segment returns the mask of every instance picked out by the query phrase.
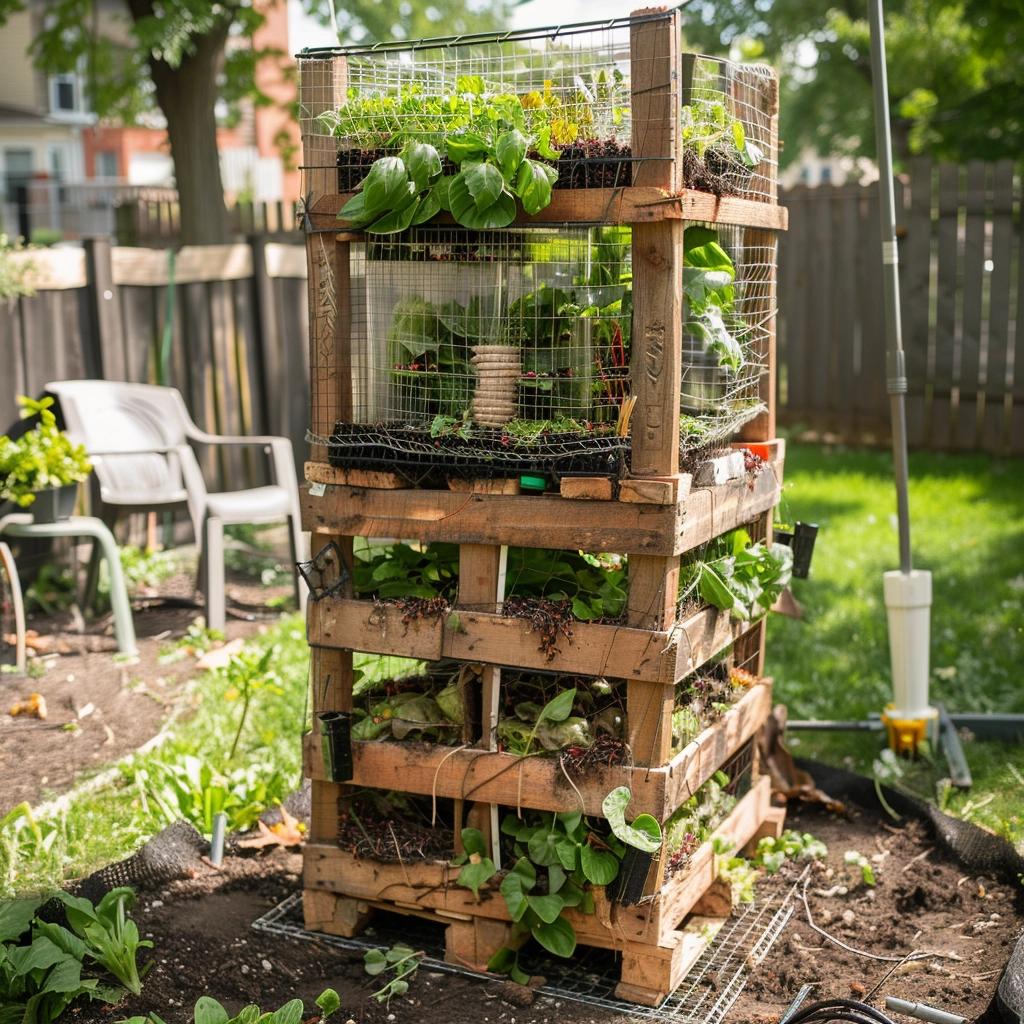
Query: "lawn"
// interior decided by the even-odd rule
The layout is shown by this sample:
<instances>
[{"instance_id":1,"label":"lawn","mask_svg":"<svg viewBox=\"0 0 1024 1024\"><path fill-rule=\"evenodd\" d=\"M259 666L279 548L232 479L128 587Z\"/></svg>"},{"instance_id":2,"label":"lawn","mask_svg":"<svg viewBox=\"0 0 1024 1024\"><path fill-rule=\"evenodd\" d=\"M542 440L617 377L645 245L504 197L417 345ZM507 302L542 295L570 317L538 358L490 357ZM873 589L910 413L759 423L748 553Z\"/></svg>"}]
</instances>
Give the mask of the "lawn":
<instances>
[{"instance_id":1,"label":"lawn","mask_svg":"<svg viewBox=\"0 0 1024 1024\"><path fill-rule=\"evenodd\" d=\"M791 444L787 452L785 494L781 513L787 518L816 522L821 526L810 579L794 583L794 591L806 610L802 622L774 616L769 627L768 672L776 678L776 697L788 705L791 718L862 718L891 699L882 572L899 566L894 497L889 453ZM912 455L910 498L915 565L933 572L932 695L951 711L1024 712L1024 687L1021 683L1024 644L1024 462L977 456ZM976 782L969 794L950 794L941 783L941 764L908 780L948 808L1022 842L1024 833L1024 747L967 741L966 750ZM855 769L870 774L880 741L877 736L801 734L795 752L828 760L846 759Z\"/></svg>"}]
</instances>

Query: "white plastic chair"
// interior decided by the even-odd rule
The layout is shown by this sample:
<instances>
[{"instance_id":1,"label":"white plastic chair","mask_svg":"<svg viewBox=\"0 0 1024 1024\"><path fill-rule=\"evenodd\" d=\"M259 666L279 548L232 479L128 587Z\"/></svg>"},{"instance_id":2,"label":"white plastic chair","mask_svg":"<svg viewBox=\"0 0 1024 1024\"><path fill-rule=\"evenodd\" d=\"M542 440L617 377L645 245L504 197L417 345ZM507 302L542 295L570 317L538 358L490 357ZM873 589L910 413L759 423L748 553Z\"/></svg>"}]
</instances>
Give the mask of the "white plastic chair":
<instances>
[{"instance_id":1,"label":"white plastic chair","mask_svg":"<svg viewBox=\"0 0 1024 1024\"><path fill-rule=\"evenodd\" d=\"M224 526L287 521L293 563L304 557L297 480L291 444L287 438L268 436L223 436L206 433L191 420L180 392L171 387L98 380L73 380L48 383L45 388L58 398L66 431L75 442L84 445L92 462L102 505L100 514L112 528L119 513L187 507L200 553L200 586L205 600L207 627L222 630L225 622ZM208 493L199 463L189 442L222 446L254 446L269 454L274 483L270 485L221 493ZM300 608L305 608L305 591L295 574L295 595Z\"/></svg>"}]
</instances>

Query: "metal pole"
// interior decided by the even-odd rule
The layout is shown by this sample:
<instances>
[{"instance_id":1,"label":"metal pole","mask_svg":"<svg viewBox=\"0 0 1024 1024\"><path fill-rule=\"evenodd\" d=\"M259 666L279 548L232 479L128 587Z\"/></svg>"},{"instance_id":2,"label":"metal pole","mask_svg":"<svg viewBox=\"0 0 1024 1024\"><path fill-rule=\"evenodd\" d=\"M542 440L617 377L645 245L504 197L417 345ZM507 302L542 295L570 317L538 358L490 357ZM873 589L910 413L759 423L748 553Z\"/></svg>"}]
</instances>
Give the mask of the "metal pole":
<instances>
[{"instance_id":1,"label":"metal pole","mask_svg":"<svg viewBox=\"0 0 1024 1024\"><path fill-rule=\"evenodd\" d=\"M870 40L877 155L880 177L879 185L887 358L887 388L890 399L892 427L892 445L897 496L897 508L901 573L908 574L912 569L908 491L908 467L904 395L907 390L907 384L900 315L898 254L895 221L895 203L882 0L869 0Z\"/></svg>"}]
</instances>

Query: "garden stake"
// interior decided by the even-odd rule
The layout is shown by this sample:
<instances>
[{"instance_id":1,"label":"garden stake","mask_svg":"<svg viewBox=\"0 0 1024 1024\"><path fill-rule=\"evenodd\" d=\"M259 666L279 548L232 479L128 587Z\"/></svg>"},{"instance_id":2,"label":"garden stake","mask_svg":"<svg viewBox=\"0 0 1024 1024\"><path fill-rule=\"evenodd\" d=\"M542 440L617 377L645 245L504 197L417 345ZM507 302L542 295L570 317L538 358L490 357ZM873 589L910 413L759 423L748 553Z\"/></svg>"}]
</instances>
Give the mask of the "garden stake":
<instances>
[{"instance_id":1,"label":"garden stake","mask_svg":"<svg viewBox=\"0 0 1024 1024\"><path fill-rule=\"evenodd\" d=\"M227 818L227 813L222 811L214 814L210 853L210 861L216 868L222 864L223 859Z\"/></svg>"}]
</instances>

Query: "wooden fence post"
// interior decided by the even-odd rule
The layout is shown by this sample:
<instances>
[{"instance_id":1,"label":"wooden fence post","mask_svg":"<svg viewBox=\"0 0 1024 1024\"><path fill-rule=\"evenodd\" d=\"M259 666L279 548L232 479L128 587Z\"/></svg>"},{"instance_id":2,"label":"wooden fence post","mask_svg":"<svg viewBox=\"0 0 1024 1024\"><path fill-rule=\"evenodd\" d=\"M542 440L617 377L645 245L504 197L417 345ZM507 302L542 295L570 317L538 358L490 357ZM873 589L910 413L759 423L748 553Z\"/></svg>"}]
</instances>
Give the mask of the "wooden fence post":
<instances>
[{"instance_id":1,"label":"wooden fence post","mask_svg":"<svg viewBox=\"0 0 1024 1024\"><path fill-rule=\"evenodd\" d=\"M107 238L85 239L89 328L92 342L99 354L99 363L105 380L128 380L126 354L120 304L113 278L111 256L111 241Z\"/></svg>"}]
</instances>

